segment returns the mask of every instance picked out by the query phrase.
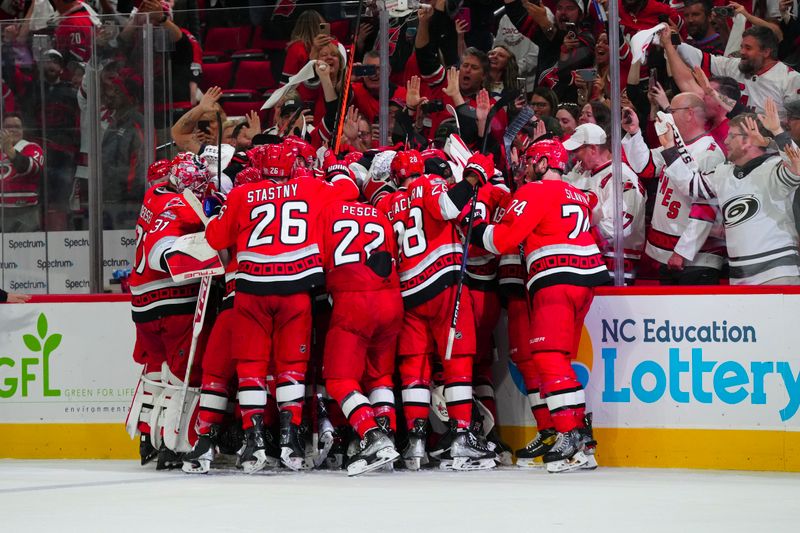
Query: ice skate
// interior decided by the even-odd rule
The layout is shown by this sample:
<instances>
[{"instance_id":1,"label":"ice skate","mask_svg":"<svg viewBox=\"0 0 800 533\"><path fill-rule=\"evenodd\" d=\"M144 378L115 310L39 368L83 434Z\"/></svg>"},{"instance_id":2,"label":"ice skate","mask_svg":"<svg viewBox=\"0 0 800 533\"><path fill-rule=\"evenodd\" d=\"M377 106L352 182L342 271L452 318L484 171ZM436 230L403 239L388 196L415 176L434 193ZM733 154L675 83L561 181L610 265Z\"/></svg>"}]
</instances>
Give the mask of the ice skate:
<instances>
[{"instance_id":1,"label":"ice skate","mask_svg":"<svg viewBox=\"0 0 800 533\"><path fill-rule=\"evenodd\" d=\"M177 453L169 449L162 443L162 444L158 452L158 456L156 470L170 470L182 467L182 461Z\"/></svg>"},{"instance_id":2,"label":"ice skate","mask_svg":"<svg viewBox=\"0 0 800 533\"><path fill-rule=\"evenodd\" d=\"M212 426L208 434L198 435L198 439L194 446L193 450L184 455L182 469L186 473L197 473L204 474L209 472L210 466L218 451L217 444L219 430L219 426Z\"/></svg>"},{"instance_id":3,"label":"ice skate","mask_svg":"<svg viewBox=\"0 0 800 533\"><path fill-rule=\"evenodd\" d=\"M428 462L425 446L427 437L427 421L424 419L415 419L413 428L408 431L408 441L403 451L403 460L407 469L412 470L420 470L422 466Z\"/></svg>"},{"instance_id":4,"label":"ice skate","mask_svg":"<svg viewBox=\"0 0 800 533\"><path fill-rule=\"evenodd\" d=\"M367 432L365 436L360 442L360 451L353 459L347 467L348 476L356 476L379 468L397 459L399 455L388 436L379 428L373 428Z\"/></svg>"},{"instance_id":5,"label":"ice skate","mask_svg":"<svg viewBox=\"0 0 800 533\"><path fill-rule=\"evenodd\" d=\"M557 435L555 429L543 429L537 433L533 440L524 448L516 451L516 464L521 467L528 468L544 468L543 456L552 448L556 441Z\"/></svg>"},{"instance_id":6,"label":"ice skate","mask_svg":"<svg viewBox=\"0 0 800 533\"><path fill-rule=\"evenodd\" d=\"M397 444L396 443L395 432L391 429L390 425L390 421L388 416L377 416L375 418L376 422L381 430L388 436L393 445ZM394 471L394 462L387 462L381 469L388 472Z\"/></svg>"},{"instance_id":7,"label":"ice skate","mask_svg":"<svg viewBox=\"0 0 800 533\"><path fill-rule=\"evenodd\" d=\"M158 452L152 445L149 434L143 433L140 436L140 443L139 447L140 459L140 464L143 466L150 462L158 456Z\"/></svg>"},{"instance_id":8,"label":"ice skate","mask_svg":"<svg viewBox=\"0 0 800 533\"><path fill-rule=\"evenodd\" d=\"M252 415L253 426L245 430L245 444L240 454L239 465L246 474L252 474L265 468L268 462L265 447L263 419L262 415Z\"/></svg>"},{"instance_id":9,"label":"ice skate","mask_svg":"<svg viewBox=\"0 0 800 533\"><path fill-rule=\"evenodd\" d=\"M593 436L592 421L592 413L586 413L584 417L584 426L586 427L580 429L583 443L583 451L587 458L587 463L581 468L591 470L598 468L598 464L595 457L595 454L597 443Z\"/></svg>"},{"instance_id":10,"label":"ice skate","mask_svg":"<svg viewBox=\"0 0 800 533\"><path fill-rule=\"evenodd\" d=\"M512 451L508 445L500 437L497 432L496 425L489 433L486 438L490 446L493 445L494 447L493 451L497 454L497 461L504 466L512 466L513 464Z\"/></svg>"},{"instance_id":11,"label":"ice skate","mask_svg":"<svg viewBox=\"0 0 800 533\"><path fill-rule=\"evenodd\" d=\"M452 469L462 471L491 469L496 467L497 454L490 448L485 440L471 429L459 428L456 432L451 445L449 452L452 457Z\"/></svg>"},{"instance_id":12,"label":"ice skate","mask_svg":"<svg viewBox=\"0 0 800 533\"><path fill-rule=\"evenodd\" d=\"M555 443L550 451L544 455L543 460L549 473L556 473L573 471L581 468L588 463L588 459L582 450L582 437L579 429L574 429L566 433L559 433Z\"/></svg>"},{"instance_id":13,"label":"ice skate","mask_svg":"<svg viewBox=\"0 0 800 533\"><path fill-rule=\"evenodd\" d=\"M291 412L283 410L280 414L280 454L281 462L287 467L294 471L299 471L304 468L305 452L305 446L301 434L301 430L299 426L291 422L292 416Z\"/></svg>"}]
</instances>

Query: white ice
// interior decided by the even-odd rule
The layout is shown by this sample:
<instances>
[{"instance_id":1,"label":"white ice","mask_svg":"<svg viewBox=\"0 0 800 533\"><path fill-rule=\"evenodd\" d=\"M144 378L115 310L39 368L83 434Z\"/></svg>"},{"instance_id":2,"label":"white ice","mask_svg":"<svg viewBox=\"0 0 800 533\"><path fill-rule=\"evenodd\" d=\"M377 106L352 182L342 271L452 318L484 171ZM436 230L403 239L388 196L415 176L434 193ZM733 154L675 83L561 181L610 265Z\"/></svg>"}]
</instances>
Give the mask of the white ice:
<instances>
[{"instance_id":1,"label":"white ice","mask_svg":"<svg viewBox=\"0 0 800 533\"><path fill-rule=\"evenodd\" d=\"M416 533L430 532L487 533L524 532L732 532L763 533L800 531L800 474L654 469L601 468L593 472L558 475L516 469L463 473L430 471L368 474L359 478L347 478L344 473L314 472L297 474L285 472L248 476L231 471L192 476L177 472L156 472L152 465L141 467L134 461L37 461L0 460L0 531L6 533L29 532L204 532L230 531Z\"/></svg>"}]
</instances>

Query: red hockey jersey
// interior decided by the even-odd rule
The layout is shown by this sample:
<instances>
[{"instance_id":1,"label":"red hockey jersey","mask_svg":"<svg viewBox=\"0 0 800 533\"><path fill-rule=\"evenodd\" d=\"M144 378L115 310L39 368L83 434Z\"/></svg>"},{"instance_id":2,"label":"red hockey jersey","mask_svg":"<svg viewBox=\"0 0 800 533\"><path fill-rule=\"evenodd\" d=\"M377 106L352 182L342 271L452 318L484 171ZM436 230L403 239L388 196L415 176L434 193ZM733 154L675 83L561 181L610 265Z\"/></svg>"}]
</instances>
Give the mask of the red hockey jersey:
<instances>
[{"instance_id":1,"label":"red hockey jersey","mask_svg":"<svg viewBox=\"0 0 800 533\"><path fill-rule=\"evenodd\" d=\"M528 273L527 288L532 292L541 288L559 284L565 284L591 287L609 283L611 279L601 254L590 232L591 214L588 197L576 188L562 181L546 180L525 185L516 192L500 222L479 228L472 241L482 242L487 250L497 254L516 249L519 243L523 243L526 265Z\"/></svg>"},{"instance_id":2,"label":"red hockey jersey","mask_svg":"<svg viewBox=\"0 0 800 533\"><path fill-rule=\"evenodd\" d=\"M494 254L475 244L470 244L468 255L466 274L466 281L470 289L487 291L495 288L497 279L499 258ZM501 203L505 201L506 196L511 197L510 192L504 187L488 184L480 188L476 205L476 211L475 222L491 222ZM467 204L461 214L462 218L468 216L471 204Z\"/></svg>"},{"instance_id":3,"label":"red hockey jersey","mask_svg":"<svg viewBox=\"0 0 800 533\"><path fill-rule=\"evenodd\" d=\"M235 291L259 295L301 293L322 285L324 281L323 266L314 221L324 207L334 200L355 200L360 192L350 176L339 174L330 183L312 178L302 177L283 183L267 181L243 185L232 189L220 214L209 221L206 231L206 239L213 248L221 250L236 244L238 265Z\"/></svg>"},{"instance_id":4,"label":"red hockey jersey","mask_svg":"<svg viewBox=\"0 0 800 533\"><path fill-rule=\"evenodd\" d=\"M320 246L323 257L327 290L334 295L339 291L374 291L388 289L399 289L399 280L394 259L397 254L397 246L393 237L393 231L386 216L375 207L361 203L337 201L330 204L317 219ZM386 252L385 261L374 269L367 265L369 258L376 259L377 252ZM375 273L379 267L384 267L386 276Z\"/></svg>"},{"instance_id":5,"label":"red hockey jersey","mask_svg":"<svg viewBox=\"0 0 800 533\"><path fill-rule=\"evenodd\" d=\"M134 322L145 322L169 315L194 314L199 286L199 278L175 283L169 274L164 256L178 237L202 231L203 225L194 210L181 195L171 192L164 193L156 187L148 191L153 207L157 203L163 203L160 212L151 211L155 215L148 231L139 241L137 228L137 243L136 266L131 276L132 312ZM146 213L143 208L144 217L140 213L140 220L146 224Z\"/></svg>"},{"instance_id":6,"label":"red hockey jersey","mask_svg":"<svg viewBox=\"0 0 800 533\"><path fill-rule=\"evenodd\" d=\"M392 225L398 244L398 269L405 308L414 307L428 301L447 287L456 283L463 252L462 245L454 221L461 212L447 195L448 186L444 179L434 174L417 178L407 188L383 197L377 204L378 209L386 213Z\"/></svg>"},{"instance_id":7,"label":"red hockey jersey","mask_svg":"<svg viewBox=\"0 0 800 533\"><path fill-rule=\"evenodd\" d=\"M6 154L0 151L0 203L7 207L21 207L34 206L39 203L39 190L44 156L42 149L39 145L21 139L14 147L17 153L23 155L25 159L17 157L14 162L10 162Z\"/></svg>"}]
</instances>

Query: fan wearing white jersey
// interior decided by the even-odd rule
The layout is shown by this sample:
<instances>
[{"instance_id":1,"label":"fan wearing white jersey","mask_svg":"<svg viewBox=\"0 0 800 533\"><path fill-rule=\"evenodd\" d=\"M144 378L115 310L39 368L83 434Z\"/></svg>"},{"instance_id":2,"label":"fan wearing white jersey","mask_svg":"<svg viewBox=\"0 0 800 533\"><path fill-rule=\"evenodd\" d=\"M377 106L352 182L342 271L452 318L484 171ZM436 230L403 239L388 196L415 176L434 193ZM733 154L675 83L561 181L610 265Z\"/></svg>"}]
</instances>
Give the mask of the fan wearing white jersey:
<instances>
[{"instance_id":1,"label":"fan wearing white jersey","mask_svg":"<svg viewBox=\"0 0 800 533\"><path fill-rule=\"evenodd\" d=\"M759 113L764 112L766 99L770 98L776 102L780 117L785 118L784 103L797 98L800 94L800 74L782 62L777 60L778 42L773 32L764 26L754 26L744 31L739 51L740 57L736 58L712 55L701 51L687 44L680 44L677 48L667 43L670 39L662 39L668 63L673 66L682 59L691 66L700 66L708 76L729 76L739 83L742 90L741 103L749 109ZM681 72L673 67L672 72Z\"/></svg>"},{"instance_id":2,"label":"fan wearing white jersey","mask_svg":"<svg viewBox=\"0 0 800 533\"><path fill-rule=\"evenodd\" d=\"M718 233L721 233L721 222L715 202L695 202L690 198L688 189L684 183L672 180L661 153L663 148L650 149L644 141L636 113L626 108L625 115L629 119L622 124L627 133L622 142L629 164L641 179L659 178L651 225L647 235L645 254L659 264L659 276L662 284L694 285L718 284L720 272L723 265L724 241L709 236L715 222L719 217ZM703 100L693 93L682 93L675 96L671 101L672 116L680 136L676 138L676 144L682 154L689 153L697 165L697 170L705 174L712 173L717 166L725 161L724 152L705 130L706 117Z\"/></svg>"},{"instance_id":3,"label":"fan wearing white jersey","mask_svg":"<svg viewBox=\"0 0 800 533\"><path fill-rule=\"evenodd\" d=\"M712 173L704 174L697 170L696 163L691 156L681 156L671 127L659 138L664 149L662 154L673 181L682 183L689 191L690 196L696 199L718 198L725 225L731 284L800 284L800 255L798 251L798 236L792 211L792 198L800 183L800 151L789 136L781 127L776 104L771 100L765 102L766 114L759 118L751 114L742 114L731 120L730 129L725 143L728 149L728 163L719 164ZM771 136L778 148L778 153L771 151Z\"/></svg>"},{"instance_id":4,"label":"fan wearing white jersey","mask_svg":"<svg viewBox=\"0 0 800 533\"><path fill-rule=\"evenodd\" d=\"M572 136L564 143L564 147L573 153L589 176L588 182L590 202L592 202L592 231L601 250L609 270L614 271L614 230L616 223L614 201L614 181L612 177L611 153L606 133L601 127L595 124L588 123L578 126ZM623 204L622 218L624 257L624 279L627 284L632 284L635 278L645 241L645 226L644 222L646 193L635 172L623 160L622 164Z\"/></svg>"}]
</instances>

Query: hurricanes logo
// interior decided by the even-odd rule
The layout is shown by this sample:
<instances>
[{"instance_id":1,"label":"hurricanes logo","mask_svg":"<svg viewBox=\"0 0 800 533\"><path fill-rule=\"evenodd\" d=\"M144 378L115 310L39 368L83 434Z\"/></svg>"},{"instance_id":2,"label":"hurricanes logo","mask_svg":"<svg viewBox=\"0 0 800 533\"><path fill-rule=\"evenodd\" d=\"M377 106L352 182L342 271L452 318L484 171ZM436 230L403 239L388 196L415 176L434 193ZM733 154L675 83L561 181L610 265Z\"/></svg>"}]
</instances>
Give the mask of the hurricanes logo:
<instances>
[{"instance_id":1,"label":"hurricanes logo","mask_svg":"<svg viewBox=\"0 0 800 533\"><path fill-rule=\"evenodd\" d=\"M722 209L725 227L733 227L743 223L757 215L760 210L760 201L753 195L748 194L735 197L729 200L723 204Z\"/></svg>"}]
</instances>

